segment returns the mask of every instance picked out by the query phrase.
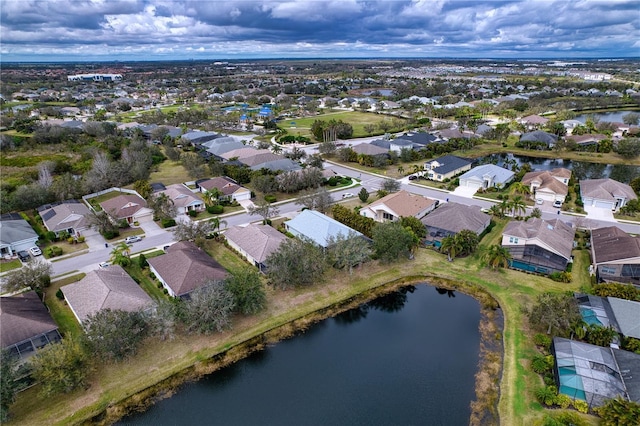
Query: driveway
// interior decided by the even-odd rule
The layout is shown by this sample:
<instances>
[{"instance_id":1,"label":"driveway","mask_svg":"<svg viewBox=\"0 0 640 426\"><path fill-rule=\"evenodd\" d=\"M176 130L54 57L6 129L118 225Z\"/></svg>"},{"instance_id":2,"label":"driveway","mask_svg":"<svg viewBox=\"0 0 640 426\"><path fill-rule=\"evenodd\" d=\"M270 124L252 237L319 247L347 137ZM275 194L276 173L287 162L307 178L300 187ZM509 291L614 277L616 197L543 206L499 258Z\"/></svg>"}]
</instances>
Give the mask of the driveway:
<instances>
[{"instance_id":1,"label":"driveway","mask_svg":"<svg viewBox=\"0 0 640 426\"><path fill-rule=\"evenodd\" d=\"M106 240L96 230L90 229L85 230L81 233L85 237L85 241L90 251L94 251L100 249L104 249Z\"/></svg>"},{"instance_id":2,"label":"driveway","mask_svg":"<svg viewBox=\"0 0 640 426\"><path fill-rule=\"evenodd\" d=\"M584 209L587 214L587 217L591 219L606 221L610 221L614 222L616 221L613 216L613 212L607 208L599 208L591 206L585 206Z\"/></svg>"},{"instance_id":3,"label":"driveway","mask_svg":"<svg viewBox=\"0 0 640 426\"><path fill-rule=\"evenodd\" d=\"M477 188L471 187L459 186L450 194L467 198L473 198L473 197L477 191Z\"/></svg>"},{"instance_id":4,"label":"driveway","mask_svg":"<svg viewBox=\"0 0 640 426\"><path fill-rule=\"evenodd\" d=\"M241 200L237 202L244 208L246 212L249 212L249 208L254 206L253 202L250 200Z\"/></svg>"},{"instance_id":5,"label":"driveway","mask_svg":"<svg viewBox=\"0 0 640 426\"><path fill-rule=\"evenodd\" d=\"M145 236L148 237L162 234L166 232L166 231L159 227L155 222L151 221L146 221L148 222L140 222L139 227L145 232Z\"/></svg>"}]
</instances>

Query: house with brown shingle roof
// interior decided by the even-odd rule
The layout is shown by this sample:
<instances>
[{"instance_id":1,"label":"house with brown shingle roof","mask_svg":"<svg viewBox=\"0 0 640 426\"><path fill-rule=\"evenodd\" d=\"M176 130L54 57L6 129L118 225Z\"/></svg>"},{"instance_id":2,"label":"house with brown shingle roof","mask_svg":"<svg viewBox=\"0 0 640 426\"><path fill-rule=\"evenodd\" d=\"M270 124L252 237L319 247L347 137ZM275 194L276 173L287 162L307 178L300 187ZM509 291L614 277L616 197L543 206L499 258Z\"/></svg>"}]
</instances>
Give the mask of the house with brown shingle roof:
<instances>
[{"instance_id":1,"label":"house with brown shingle roof","mask_svg":"<svg viewBox=\"0 0 640 426\"><path fill-rule=\"evenodd\" d=\"M574 234L573 228L558 219L550 220L545 220L537 218L531 218L526 221L512 221L508 223L503 232L502 241L502 246L507 248L512 256L511 267L518 269L545 274L564 271L571 258L571 252L573 248Z\"/></svg>"},{"instance_id":2,"label":"house with brown shingle roof","mask_svg":"<svg viewBox=\"0 0 640 426\"><path fill-rule=\"evenodd\" d=\"M174 184L168 186L163 190L154 195L157 196L162 193L166 195L172 202L179 214L187 213L192 210L195 211L203 211L205 207L204 201L193 193L189 188L182 184Z\"/></svg>"},{"instance_id":3,"label":"house with brown shingle roof","mask_svg":"<svg viewBox=\"0 0 640 426\"><path fill-rule=\"evenodd\" d=\"M234 180L225 176L226 177L216 177L196 182L202 193L216 188L223 193L223 198L227 197L227 200L239 201L251 199L251 191L248 189L240 185Z\"/></svg>"},{"instance_id":4,"label":"house with brown shingle roof","mask_svg":"<svg viewBox=\"0 0 640 426\"><path fill-rule=\"evenodd\" d=\"M519 123L523 124L529 128L529 129L536 128L543 126L549 122L549 119L546 118L538 115L533 114L535 115L531 115L521 118Z\"/></svg>"},{"instance_id":5,"label":"house with brown shingle roof","mask_svg":"<svg viewBox=\"0 0 640 426\"><path fill-rule=\"evenodd\" d=\"M635 237L628 234L616 226L600 228L591 231L591 255L592 265L590 269L595 274L598 281L640 284L640 237Z\"/></svg>"},{"instance_id":6,"label":"house with brown shingle roof","mask_svg":"<svg viewBox=\"0 0 640 426\"><path fill-rule=\"evenodd\" d=\"M111 265L106 268L91 271L80 281L61 287L64 297L76 318L81 324L91 316L104 309L118 310L133 312L147 309L153 305L153 301L149 296L127 273L120 265Z\"/></svg>"},{"instance_id":7,"label":"house with brown shingle roof","mask_svg":"<svg viewBox=\"0 0 640 426\"><path fill-rule=\"evenodd\" d=\"M244 148L235 149L219 155L224 159L227 160L234 158L239 160L245 158L251 157L255 155L266 153L272 153L267 149L258 149L250 147L242 147Z\"/></svg>"},{"instance_id":8,"label":"house with brown shingle roof","mask_svg":"<svg viewBox=\"0 0 640 426\"><path fill-rule=\"evenodd\" d=\"M439 247L443 238L454 235L465 229L472 231L479 235L488 227L491 221L491 216L482 212L480 206L470 205L470 206L453 202L449 202L441 205L426 216L420 220L425 225L427 233L426 242Z\"/></svg>"},{"instance_id":9,"label":"house with brown shingle roof","mask_svg":"<svg viewBox=\"0 0 640 426\"><path fill-rule=\"evenodd\" d=\"M61 338L57 325L35 291L31 291L12 296L0 298L0 348L8 351L24 360L32 355L39 349L50 343L58 342Z\"/></svg>"},{"instance_id":10,"label":"house with brown shingle roof","mask_svg":"<svg viewBox=\"0 0 640 426\"><path fill-rule=\"evenodd\" d=\"M529 186L531 193L534 198L553 202L557 200L564 202L568 192L568 185L571 175L571 171L564 168L556 168L551 170L528 172L523 176L522 183Z\"/></svg>"},{"instance_id":11,"label":"house with brown shingle roof","mask_svg":"<svg viewBox=\"0 0 640 426\"><path fill-rule=\"evenodd\" d=\"M629 200L638 199L634 191L629 185L607 178L603 179L588 179L580 181L580 193L584 207L589 207L604 208L616 211L622 207L624 207Z\"/></svg>"},{"instance_id":12,"label":"house with brown shingle roof","mask_svg":"<svg viewBox=\"0 0 640 426\"><path fill-rule=\"evenodd\" d=\"M132 223L136 221L148 221L152 220L153 214L153 210L147 207L147 202L140 196L136 194L131 194L125 193L100 203L100 207L116 221L125 220L129 223Z\"/></svg>"},{"instance_id":13,"label":"house with brown shingle roof","mask_svg":"<svg viewBox=\"0 0 640 426\"><path fill-rule=\"evenodd\" d=\"M260 272L265 272L268 266L266 260L270 254L276 251L283 242L287 240L286 236L269 225L262 225L250 224L246 226L232 226L223 233L229 246L238 252L249 262L259 268Z\"/></svg>"},{"instance_id":14,"label":"house with brown shingle roof","mask_svg":"<svg viewBox=\"0 0 640 426\"><path fill-rule=\"evenodd\" d=\"M422 196L414 194L402 190L397 192L389 194L365 207L360 210L360 215L376 220L377 222L396 221L403 217L414 217L419 219L437 207L438 201Z\"/></svg>"},{"instance_id":15,"label":"house with brown shingle roof","mask_svg":"<svg viewBox=\"0 0 640 426\"><path fill-rule=\"evenodd\" d=\"M271 152L262 152L257 154L239 159L241 163L249 167L254 167L266 163L279 160L285 159L285 157L280 155L275 154Z\"/></svg>"},{"instance_id":16,"label":"house with brown shingle roof","mask_svg":"<svg viewBox=\"0 0 640 426\"><path fill-rule=\"evenodd\" d=\"M389 150L383 148L369 143L361 143L352 147L352 150L358 154L374 156L379 155L388 155Z\"/></svg>"},{"instance_id":17,"label":"house with brown shingle roof","mask_svg":"<svg viewBox=\"0 0 640 426\"><path fill-rule=\"evenodd\" d=\"M167 253L160 256L148 259L150 269L166 289L172 297L184 297L210 280L224 280L228 275L227 271L215 260L193 243L188 241L183 241L172 245L167 249Z\"/></svg>"}]
</instances>

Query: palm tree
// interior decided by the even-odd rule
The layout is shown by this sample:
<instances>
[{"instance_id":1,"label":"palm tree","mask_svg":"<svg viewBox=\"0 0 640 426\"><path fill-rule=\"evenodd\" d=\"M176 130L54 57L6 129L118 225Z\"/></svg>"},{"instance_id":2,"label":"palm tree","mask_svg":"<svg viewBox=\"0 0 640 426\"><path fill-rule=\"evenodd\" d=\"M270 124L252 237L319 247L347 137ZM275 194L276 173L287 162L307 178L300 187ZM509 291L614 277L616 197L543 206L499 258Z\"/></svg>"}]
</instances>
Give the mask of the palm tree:
<instances>
[{"instance_id":1,"label":"palm tree","mask_svg":"<svg viewBox=\"0 0 640 426\"><path fill-rule=\"evenodd\" d=\"M274 154L279 154L281 153L283 149L282 146L274 143L274 144L271 145L271 149Z\"/></svg>"},{"instance_id":2,"label":"palm tree","mask_svg":"<svg viewBox=\"0 0 640 426\"><path fill-rule=\"evenodd\" d=\"M526 204L523 198L523 197L518 195L513 198L509 204L514 216L520 216L519 212L520 213L524 214L526 211Z\"/></svg>"},{"instance_id":3,"label":"palm tree","mask_svg":"<svg viewBox=\"0 0 640 426\"><path fill-rule=\"evenodd\" d=\"M496 217L500 217L500 218L504 216L504 213L499 204L493 204L489 209L489 213L494 216Z\"/></svg>"},{"instance_id":4,"label":"palm tree","mask_svg":"<svg viewBox=\"0 0 640 426\"><path fill-rule=\"evenodd\" d=\"M222 226L226 227L227 226L227 222L225 220L221 220L217 217L214 217L210 219L210 223L212 224L213 230L214 232L221 229Z\"/></svg>"},{"instance_id":5,"label":"palm tree","mask_svg":"<svg viewBox=\"0 0 640 426\"><path fill-rule=\"evenodd\" d=\"M423 170L423 167L420 165L414 165L413 168L413 173L417 173Z\"/></svg>"},{"instance_id":6,"label":"palm tree","mask_svg":"<svg viewBox=\"0 0 640 426\"><path fill-rule=\"evenodd\" d=\"M491 245L488 249L483 256L483 261L487 262L488 266L495 270L500 267L504 268L508 267L512 258L511 254L507 248L500 245Z\"/></svg>"},{"instance_id":7,"label":"palm tree","mask_svg":"<svg viewBox=\"0 0 640 426\"><path fill-rule=\"evenodd\" d=\"M124 267L130 265L130 248L125 242L121 242L116 246L112 249L110 260L112 264L116 264Z\"/></svg>"},{"instance_id":8,"label":"palm tree","mask_svg":"<svg viewBox=\"0 0 640 426\"><path fill-rule=\"evenodd\" d=\"M399 166L397 169L398 173L401 175L403 175L405 170L404 171L404 167L403 166Z\"/></svg>"},{"instance_id":9,"label":"palm tree","mask_svg":"<svg viewBox=\"0 0 640 426\"><path fill-rule=\"evenodd\" d=\"M511 186L511 193L516 194L525 195L529 195L531 192L529 186L520 181L518 182L514 182Z\"/></svg>"},{"instance_id":10,"label":"palm tree","mask_svg":"<svg viewBox=\"0 0 640 426\"><path fill-rule=\"evenodd\" d=\"M461 252L460 242L450 235L443 238L441 243L440 250L442 252L446 252L448 261L452 262L456 255Z\"/></svg>"},{"instance_id":11,"label":"palm tree","mask_svg":"<svg viewBox=\"0 0 640 426\"><path fill-rule=\"evenodd\" d=\"M211 189L204 192L203 196L205 203L208 207L212 206L218 203L218 201L219 197L223 195L222 191L215 187Z\"/></svg>"}]
</instances>

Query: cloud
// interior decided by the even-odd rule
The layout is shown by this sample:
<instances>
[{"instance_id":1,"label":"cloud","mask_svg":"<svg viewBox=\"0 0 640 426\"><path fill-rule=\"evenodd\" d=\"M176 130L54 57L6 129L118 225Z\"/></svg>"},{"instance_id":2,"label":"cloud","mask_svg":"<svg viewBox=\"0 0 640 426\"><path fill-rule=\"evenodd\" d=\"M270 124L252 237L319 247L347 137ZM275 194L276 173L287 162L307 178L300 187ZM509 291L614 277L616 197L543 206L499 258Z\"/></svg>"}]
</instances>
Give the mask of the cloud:
<instances>
[{"instance_id":1,"label":"cloud","mask_svg":"<svg viewBox=\"0 0 640 426\"><path fill-rule=\"evenodd\" d=\"M636 1L583 1L553 0L527 1L404 0L384 1L347 0L235 0L208 2L195 0L4 0L0 13L3 59L8 61L38 58L85 59L91 57L119 59L129 54L138 59L162 59L167 55L204 58L291 56L307 57L385 56L528 57L637 56L640 31Z\"/></svg>"}]
</instances>

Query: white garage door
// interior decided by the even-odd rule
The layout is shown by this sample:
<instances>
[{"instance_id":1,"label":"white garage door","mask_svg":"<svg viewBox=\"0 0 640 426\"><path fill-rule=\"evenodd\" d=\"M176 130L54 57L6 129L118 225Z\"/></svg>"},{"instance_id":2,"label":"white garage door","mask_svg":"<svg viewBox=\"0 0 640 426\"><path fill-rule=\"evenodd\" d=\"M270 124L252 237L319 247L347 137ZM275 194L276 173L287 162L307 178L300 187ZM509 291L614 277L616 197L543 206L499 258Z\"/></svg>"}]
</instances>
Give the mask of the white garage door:
<instances>
[{"instance_id":1,"label":"white garage door","mask_svg":"<svg viewBox=\"0 0 640 426\"><path fill-rule=\"evenodd\" d=\"M613 203L609 202L601 201L597 201L596 199L594 207L595 206L597 208L601 208L612 209L614 205Z\"/></svg>"}]
</instances>

